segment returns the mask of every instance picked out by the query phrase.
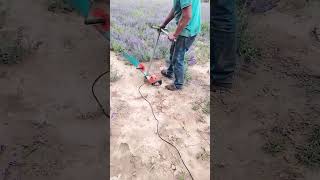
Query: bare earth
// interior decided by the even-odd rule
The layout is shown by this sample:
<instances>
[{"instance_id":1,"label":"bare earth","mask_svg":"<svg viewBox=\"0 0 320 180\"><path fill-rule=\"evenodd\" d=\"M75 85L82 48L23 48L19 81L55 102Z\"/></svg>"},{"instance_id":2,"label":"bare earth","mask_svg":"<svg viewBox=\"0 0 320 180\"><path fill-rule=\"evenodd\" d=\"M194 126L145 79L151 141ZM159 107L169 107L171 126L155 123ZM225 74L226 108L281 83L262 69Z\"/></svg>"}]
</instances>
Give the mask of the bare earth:
<instances>
[{"instance_id":1,"label":"bare earth","mask_svg":"<svg viewBox=\"0 0 320 180\"><path fill-rule=\"evenodd\" d=\"M0 65L0 167L0 180L70 180L107 179L106 171L107 165L106 159L100 157L106 157L106 121L91 94L91 85L95 78L105 70L107 56L106 43L101 35L91 27L83 26L83 19L74 13L52 13L47 10L47 0L30 0L26 1L14 0L7 1L1 0L5 5L7 12L2 30L13 29L23 26L27 35L33 40L41 42L36 52L16 65ZM105 80L97 84L96 91L102 103L106 104Z\"/></svg>"},{"instance_id":2,"label":"bare earth","mask_svg":"<svg viewBox=\"0 0 320 180\"><path fill-rule=\"evenodd\" d=\"M295 155L299 146L304 144L312 129L319 125L320 109L320 42L313 32L320 22L320 3L315 1L308 2L301 0L294 1L286 0L281 0L276 8L263 14L255 14L250 17L250 30L256 37L255 45L262 49L262 55L260 59L242 64L240 69L235 87L231 92L219 93L211 93L212 97L211 101L213 105L212 114L214 133L215 145L215 180L234 180L238 179L255 180L316 180L320 179L319 169L310 170L297 161ZM282 136L286 140L279 146L285 148L275 155L264 152L263 148L267 141L272 141Z\"/></svg>"},{"instance_id":3,"label":"bare earth","mask_svg":"<svg viewBox=\"0 0 320 180\"><path fill-rule=\"evenodd\" d=\"M143 82L143 75L131 65L126 65L125 61L120 59L115 53L111 52L111 71L117 71L122 77L117 81L111 83L111 172L111 177L115 180L139 179L140 180L160 180L177 179L181 178L190 179L187 172L179 158L178 154L172 147L161 140L156 133L156 128L157 122L153 117L149 105L139 94L138 88ZM179 149L183 158L192 174L195 179L210 179L210 134L210 116L198 110L192 110L196 101L209 98L209 64L202 65L197 65L190 67L190 71L194 79L180 92L170 92L163 87L171 81L164 79L162 86L157 87L146 85L141 88L141 92L152 103L156 117L160 120L159 130L162 137L171 142ZM163 68L164 60L155 62L153 69L159 72Z\"/></svg>"}]
</instances>

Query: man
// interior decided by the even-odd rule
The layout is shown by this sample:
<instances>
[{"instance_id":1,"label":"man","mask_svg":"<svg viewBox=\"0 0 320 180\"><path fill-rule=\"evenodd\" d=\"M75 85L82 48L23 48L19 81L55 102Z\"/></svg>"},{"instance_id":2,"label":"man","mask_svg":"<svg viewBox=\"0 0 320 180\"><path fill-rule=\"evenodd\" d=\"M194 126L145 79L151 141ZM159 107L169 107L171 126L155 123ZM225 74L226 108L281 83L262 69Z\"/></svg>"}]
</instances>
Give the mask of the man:
<instances>
[{"instance_id":1,"label":"man","mask_svg":"<svg viewBox=\"0 0 320 180\"><path fill-rule=\"evenodd\" d=\"M211 17L211 39L210 37L212 55L211 56L211 84L214 88L223 89L227 88L231 88L233 79L233 75L235 70L236 60L236 30L235 26L236 22L235 9L235 0L214 0L212 12Z\"/></svg>"},{"instance_id":2,"label":"man","mask_svg":"<svg viewBox=\"0 0 320 180\"><path fill-rule=\"evenodd\" d=\"M165 86L168 90L174 91L182 89L184 82L184 76L185 72L184 63L185 54L189 49L196 37L200 33L201 27L201 0L173 0L173 7L163 23L159 26L164 29L168 23L175 18L177 26L176 30L169 34L168 38L172 43L170 50L170 64L168 69L161 71L162 75L166 77L171 79L176 78L173 84Z\"/></svg>"}]
</instances>

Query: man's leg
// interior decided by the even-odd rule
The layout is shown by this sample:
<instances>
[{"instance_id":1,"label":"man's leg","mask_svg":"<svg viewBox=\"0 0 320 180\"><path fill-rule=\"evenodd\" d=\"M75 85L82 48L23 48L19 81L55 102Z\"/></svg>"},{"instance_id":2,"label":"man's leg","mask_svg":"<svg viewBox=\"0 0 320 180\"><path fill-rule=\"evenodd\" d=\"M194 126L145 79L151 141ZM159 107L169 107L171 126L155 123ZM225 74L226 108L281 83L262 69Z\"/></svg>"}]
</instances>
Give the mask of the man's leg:
<instances>
[{"instance_id":1,"label":"man's leg","mask_svg":"<svg viewBox=\"0 0 320 180\"><path fill-rule=\"evenodd\" d=\"M236 21L235 16L235 0L215 0L213 9L213 13L211 16L212 27L212 31L211 41L213 44L211 47L213 53L211 57L211 85L227 85L232 83L233 75L235 70L236 62L236 33L235 25Z\"/></svg>"},{"instance_id":2,"label":"man's leg","mask_svg":"<svg viewBox=\"0 0 320 180\"><path fill-rule=\"evenodd\" d=\"M184 75L185 71L184 66L185 53L187 52L194 41L195 40L195 36L193 37L187 37L179 36L176 41L172 58L172 61L174 64L173 68L174 70L175 79L174 84L175 88L180 89L181 89L184 83Z\"/></svg>"}]
</instances>

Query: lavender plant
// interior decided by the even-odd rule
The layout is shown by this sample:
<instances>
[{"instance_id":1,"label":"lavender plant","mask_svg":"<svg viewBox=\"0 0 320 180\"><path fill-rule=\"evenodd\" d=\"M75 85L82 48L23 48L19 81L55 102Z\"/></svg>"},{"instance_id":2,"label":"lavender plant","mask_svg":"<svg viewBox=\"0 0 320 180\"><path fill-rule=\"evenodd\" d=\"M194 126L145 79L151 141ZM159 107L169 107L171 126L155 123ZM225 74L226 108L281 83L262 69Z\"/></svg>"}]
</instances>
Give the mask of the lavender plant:
<instances>
[{"instance_id":1,"label":"lavender plant","mask_svg":"<svg viewBox=\"0 0 320 180\"><path fill-rule=\"evenodd\" d=\"M118 52L127 52L138 58L141 61L146 61L150 60L154 46L154 42L157 35L156 31L148 27L148 23L160 25L172 7L172 0L116 0L110 2L111 26L111 50ZM187 61L189 65L195 64L198 60L198 58L204 58L207 63L209 60L209 37L209 21L210 15L209 8L210 8L208 3L202 3L202 31L197 40L201 42L199 47L199 43L195 43L195 46L189 50L186 56ZM155 55L155 59L164 59L168 60L169 55L170 41L163 35L160 39ZM174 22L171 22L167 28L172 31L174 30L175 26ZM203 56L203 54L207 54L207 56Z\"/></svg>"}]
</instances>

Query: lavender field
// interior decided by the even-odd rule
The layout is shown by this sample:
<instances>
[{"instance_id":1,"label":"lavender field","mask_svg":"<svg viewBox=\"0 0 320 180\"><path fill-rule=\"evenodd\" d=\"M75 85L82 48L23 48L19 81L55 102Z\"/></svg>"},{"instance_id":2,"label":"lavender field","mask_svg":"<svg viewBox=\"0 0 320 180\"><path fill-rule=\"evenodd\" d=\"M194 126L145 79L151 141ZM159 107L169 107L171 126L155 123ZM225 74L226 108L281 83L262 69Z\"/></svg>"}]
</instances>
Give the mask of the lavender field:
<instances>
[{"instance_id":1,"label":"lavender field","mask_svg":"<svg viewBox=\"0 0 320 180\"><path fill-rule=\"evenodd\" d=\"M152 54L153 45L157 34L155 30L149 28L148 23L157 25L161 24L169 12L172 6L172 0L114 0L110 2L111 18L111 49L116 52L127 52L135 56L141 61L148 61ZM186 55L186 59L191 63L209 62L209 26L210 8L208 3L202 3L202 31L194 45ZM160 39L155 57L158 59L168 59L170 45L170 41L163 35ZM169 30L173 31L175 27L174 19L167 27Z\"/></svg>"}]
</instances>

